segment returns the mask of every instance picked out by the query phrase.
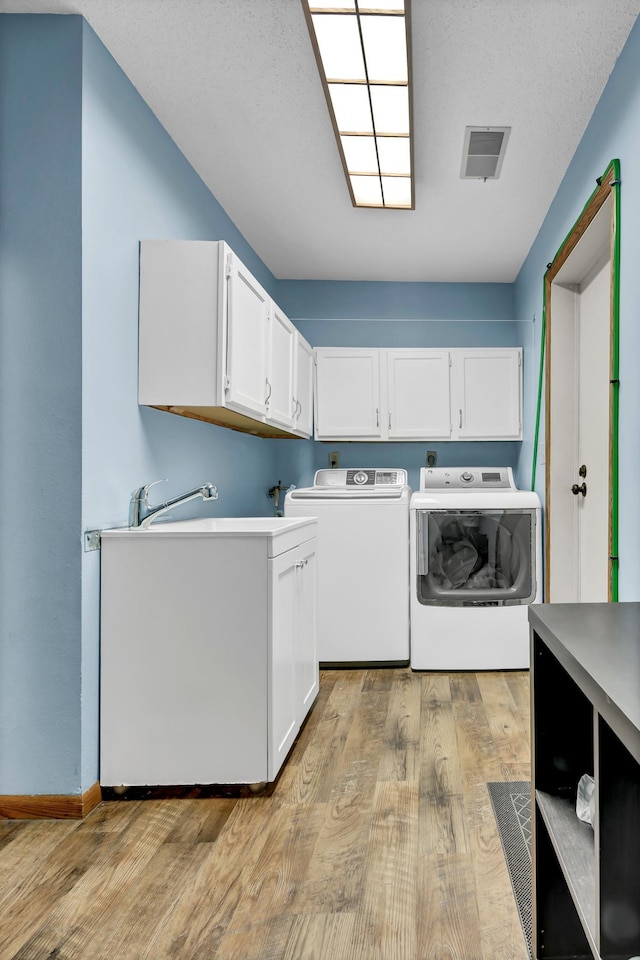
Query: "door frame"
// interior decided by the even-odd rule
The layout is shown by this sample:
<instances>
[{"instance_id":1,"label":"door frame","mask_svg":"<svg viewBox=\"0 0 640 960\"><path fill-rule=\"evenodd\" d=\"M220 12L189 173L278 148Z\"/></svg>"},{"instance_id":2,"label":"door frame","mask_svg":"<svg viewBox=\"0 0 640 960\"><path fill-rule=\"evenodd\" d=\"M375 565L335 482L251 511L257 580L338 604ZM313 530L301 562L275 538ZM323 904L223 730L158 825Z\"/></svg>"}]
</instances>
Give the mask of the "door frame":
<instances>
[{"instance_id":1,"label":"door frame","mask_svg":"<svg viewBox=\"0 0 640 960\"><path fill-rule=\"evenodd\" d=\"M553 401L551 388L552 340L552 317L551 304L553 283L604 204L610 199L610 306L609 329L610 346L609 403L609 484L608 549L609 555L608 600L614 603L618 598L618 448L619 373L619 294L620 248L620 168L619 160L612 160L602 176L596 179L597 186L585 206L580 216L563 242L544 275L543 335L541 363L545 368L545 599L552 602L551 581L551 546L553 506L551 494L552 423ZM535 446L537 451L537 437L539 422L541 396L539 395Z\"/></svg>"}]
</instances>

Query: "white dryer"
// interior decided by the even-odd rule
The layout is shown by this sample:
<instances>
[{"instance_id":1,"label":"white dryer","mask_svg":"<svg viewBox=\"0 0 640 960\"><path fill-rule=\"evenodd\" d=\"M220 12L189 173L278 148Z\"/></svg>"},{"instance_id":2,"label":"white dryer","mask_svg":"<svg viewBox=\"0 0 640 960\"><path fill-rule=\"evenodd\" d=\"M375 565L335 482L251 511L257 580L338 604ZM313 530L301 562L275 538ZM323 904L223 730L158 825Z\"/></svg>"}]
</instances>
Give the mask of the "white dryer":
<instances>
[{"instance_id":1,"label":"white dryer","mask_svg":"<svg viewBox=\"0 0 640 960\"><path fill-rule=\"evenodd\" d=\"M411 539L410 559L411 593L411 667L416 670L468 670L528 668L529 664L529 634L527 606L542 599L541 502L535 493L516 489L511 468L421 468L419 490L412 495L410 515Z\"/></svg>"},{"instance_id":2,"label":"white dryer","mask_svg":"<svg viewBox=\"0 0 640 960\"><path fill-rule=\"evenodd\" d=\"M285 517L318 517L318 640L320 665L326 667L365 664L387 666L409 664L409 511L411 492L404 469L324 469L316 471L313 487L290 490L285 497Z\"/></svg>"}]
</instances>

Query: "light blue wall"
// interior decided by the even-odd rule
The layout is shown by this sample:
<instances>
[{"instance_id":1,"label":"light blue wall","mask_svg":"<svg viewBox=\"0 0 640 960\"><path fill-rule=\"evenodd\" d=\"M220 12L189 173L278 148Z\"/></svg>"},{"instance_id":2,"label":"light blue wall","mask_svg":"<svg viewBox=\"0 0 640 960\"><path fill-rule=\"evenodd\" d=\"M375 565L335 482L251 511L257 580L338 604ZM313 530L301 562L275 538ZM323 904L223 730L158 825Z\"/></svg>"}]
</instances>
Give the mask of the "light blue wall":
<instances>
[{"instance_id":1,"label":"light blue wall","mask_svg":"<svg viewBox=\"0 0 640 960\"><path fill-rule=\"evenodd\" d=\"M165 477L170 481L151 492L154 503L210 480L218 486L219 498L216 503L193 502L175 515L266 515L273 507L265 492L276 482L276 448L267 440L137 406L138 241L142 238L226 239L268 290L276 288L274 279L176 147L86 22L83 33L83 159L82 172L83 246L83 476L82 529L128 524L129 493L140 484ZM97 779L96 750L97 741L99 553L84 553L83 560L83 709L82 789Z\"/></svg>"},{"instance_id":2,"label":"light blue wall","mask_svg":"<svg viewBox=\"0 0 640 960\"><path fill-rule=\"evenodd\" d=\"M516 316L524 321L534 313L541 317L543 276L546 268L575 222L596 185L596 177L603 174L611 159L619 158L621 167L620 362L620 501L619 547L620 563L619 596L621 600L640 600L640 499L637 494L637 478L640 474L640 378L637 373L640 354L640 323L638 317L640 299L640 166L640 21L637 21L621 54L579 146L515 284ZM522 449L523 469L531 469L532 444L528 443ZM532 364L539 362L540 325L534 334ZM537 487L544 486L544 465L539 465ZM545 434L542 429L541 453Z\"/></svg>"},{"instance_id":3,"label":"light blue wall","mask_svg":"<svg viewBox=\"0 0 640 960\"><path fill-rule=\"evenodd\" d=\"M460 321L477 320L501 321L514 319L513 285L506 284L363 281L303 281L283 280L278 284L278 303L290 317L299 319L346 320L452 320Z\"/></svg>"},{"instance_id":4,"label":"light blue wall","mask_svg":"<svg viewBox=\"0 0 640 960\"><path fill-rule=\"evenodd\" d=\"M98 778L99 553L83 553L83 530L127 523L129 492L143 482L169 477L160 495L170 496L210 479L218 485L220 497L216 504L185 507L185 514L266 515L274 509L265 492L276 480L277 446L266 440L137 406L138 240L143 237L225 238L268 290L275 291L275 280L216 202L92 31L78 16L0 16L1 101L0 174L2 221L0 256L0 483L0 629L0 794L81 793Z\"/></svg>"},{"instance_id":5,"label":"light blue wall","mask_svg":"<svg viewBox=\"0 0 640 960\"><path fill-rule=\"evenodd\" d=\"M80 180L81 158L81 21L59 17L0 17L0 736L0 793L67 792L80 784L80 645L81 387L81 225Z\"/></svg>"}]
</instances>

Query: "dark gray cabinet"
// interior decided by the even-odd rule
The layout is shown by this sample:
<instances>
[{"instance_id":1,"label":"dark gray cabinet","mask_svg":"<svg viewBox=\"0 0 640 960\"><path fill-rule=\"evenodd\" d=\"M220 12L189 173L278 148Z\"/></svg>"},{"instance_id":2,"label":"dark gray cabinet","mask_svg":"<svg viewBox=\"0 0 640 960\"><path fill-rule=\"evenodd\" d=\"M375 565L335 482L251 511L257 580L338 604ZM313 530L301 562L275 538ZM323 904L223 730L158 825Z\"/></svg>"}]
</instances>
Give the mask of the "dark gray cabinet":
<instances>
[{"instance_id":1,"label":"dark gray cabinet","mask_svg":"<svg viewBox=\"0 0 640 960\"><path fill-rule=\"evenodd\" d=\"M533 945L534 958L601 958L605 960L625 960L640 955L640 603L604 604L558 604L530 606L532 710ZM595 778L596 801L594 827L579 820L575 811L578 780L585 773Z\"/></svg>"}]
</instances>

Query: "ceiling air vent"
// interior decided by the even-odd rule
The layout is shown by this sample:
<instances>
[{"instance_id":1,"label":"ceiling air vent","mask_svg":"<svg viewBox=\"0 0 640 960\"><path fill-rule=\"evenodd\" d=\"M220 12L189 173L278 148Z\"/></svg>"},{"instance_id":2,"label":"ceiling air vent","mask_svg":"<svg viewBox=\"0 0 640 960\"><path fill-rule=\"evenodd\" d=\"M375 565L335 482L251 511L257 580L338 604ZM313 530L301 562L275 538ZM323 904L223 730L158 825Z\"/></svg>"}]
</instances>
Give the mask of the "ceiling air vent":
<instances>
[{"instance_id":1,"label":"ceiling air vent","mask_svg":"<svg viewBox=\"0 0 640 960\"><path fill-rule=\"evenodd\" d=\"M466 126L465 131L465 136L461 174L462 179L495 179L499 178L511 127L478 127Z\"/></svg>"}]
</instances>

